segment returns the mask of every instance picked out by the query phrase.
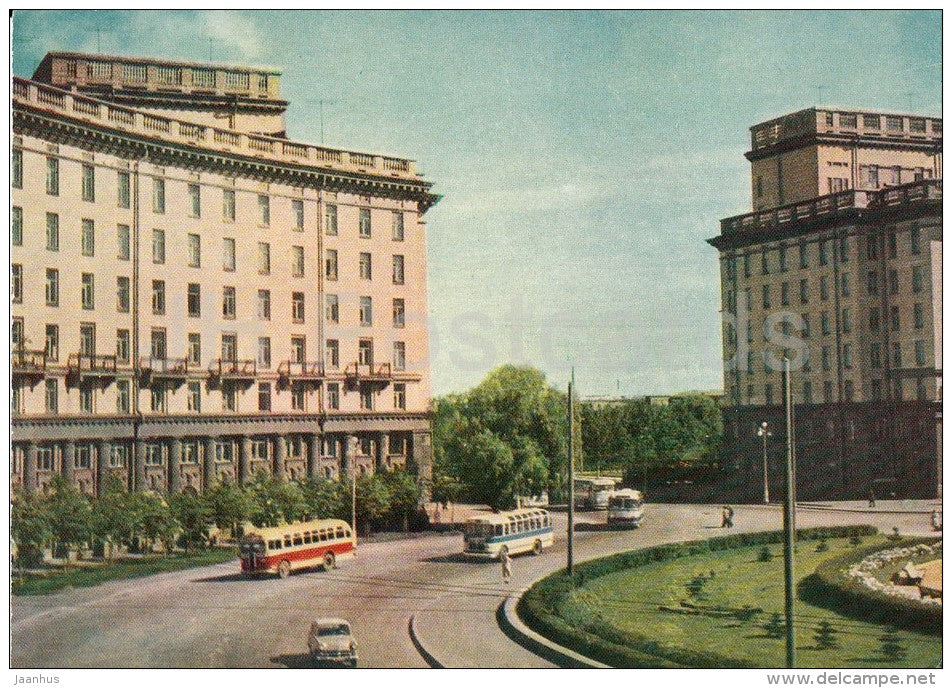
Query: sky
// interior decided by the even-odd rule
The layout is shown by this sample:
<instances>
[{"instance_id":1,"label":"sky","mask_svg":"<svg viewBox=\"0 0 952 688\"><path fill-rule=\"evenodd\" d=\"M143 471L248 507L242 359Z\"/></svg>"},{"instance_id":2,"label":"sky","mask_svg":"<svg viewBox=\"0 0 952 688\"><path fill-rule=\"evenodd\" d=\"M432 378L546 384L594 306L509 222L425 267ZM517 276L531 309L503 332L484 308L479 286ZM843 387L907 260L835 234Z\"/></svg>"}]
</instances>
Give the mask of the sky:
<instances>
[{"instance_id":1,"label":"sky","mask_svg":"<svg viewBox=\"0 0 952 688\"><path fill-rule=\"evenodd\" d=\"M573 365L580 394L660 394L722 387L718 253L704 241L719 233L719 219L750 211L749 127L764 120L817 104L941 115L941 15L939 11L755 12L363 12L17 11L13 21L13 71L28 78L47 50L67 50L270 66L283 70L282 93L291 103L286 119L290 138L320 143L319 101L324 100L324 144L413 158L443 199L426 214L431 366L434 394L464 391L503 363L532 364L543 370L552 384L564 386Z\"/></svg>"}]
</instances>

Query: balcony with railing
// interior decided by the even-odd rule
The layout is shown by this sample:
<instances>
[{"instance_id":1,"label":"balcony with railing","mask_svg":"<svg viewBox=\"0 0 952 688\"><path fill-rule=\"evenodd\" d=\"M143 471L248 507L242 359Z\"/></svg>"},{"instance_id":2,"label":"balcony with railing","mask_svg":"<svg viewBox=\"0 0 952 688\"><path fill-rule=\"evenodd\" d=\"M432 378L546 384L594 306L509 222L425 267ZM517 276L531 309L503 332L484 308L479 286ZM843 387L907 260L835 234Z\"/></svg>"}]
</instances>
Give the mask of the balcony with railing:
<instances>
[{"instance_id":1,"label":"balcony with railing","mask_svg":"<svg viewBox=\"0 0 952 688\"><path fill-rule=\"evenodd\" d=\"M19 78L13 78L13 105L23 105L120 131L178 144L186 144L217 152L265 159L272 162L299 165L305 165L348 172L356 172L404 180L420 180L412 160L330 148L269 136L239 132L156 115L43 84Z\"/></svg>"},{"instance_id":2,"label":"balcony with railing","mask_svg":"<svg viewBox=\"0 0 952 688\"><path fill-rule=\"evenodd\" d=\"M391 365L389 362L385 363L369 364L356 362L345 365L344 375L347 379L359 381L366 381L387 383L391 381L393 377Z\"/></svg>"},{"instance_id":3,"label":"balcony with railing","mask_svg":"<svg viewBox=\"0 0 952 688\"><path fill-rule=\"evenodd\" d=\"M140 368L143 384L147 385L154 381L182 384L187 378L199 376L202 372L197 364L191 363L185 358L160 358L149 356L140 358Z\"/></svg>"},{"instance_id":4,"label":"balcony with railing","mask_svg":"<svg viewBox=\"0 0 952 688\"><path fill-rule=\"evenodd\" d=\"M13 379L28 380L37 380L42 379L46 376L47 360L46 352L42 350L28 350L20 348L11 349L11 371Z\"/></svg>"},{"instance_id":5,"label":"balcony with railing","mask_svg":"<svg viewBox=\"0 0 952 688\"><path fill-rule=\"evenodd\" d=\"M117 357L113 355L103 355L79 353L69 354L67 362L67 375L74 380L81 382L87 379L97 379L104 382L115 378L117 373Z\"/></svg>"},{"instance_id":6,"label":"balcony with railing","mask_svg":"<svg viewBox=\"0 0 952 688\"><path fill-rule=\"evenodd\" d=\"M222 380L245 381L253 380L257 376L256 359L238 359L234 360L226 359L215 359L209 371L212 377Z\"/></svg>"},{"instance_id":7,"label":"balcony with railing","mask_svg":"<svg viewBox=\"0 0 952 688\"><path fill-rule=\"evenodd\" d=\"M323 366L321 361L294 361L288 360L279 364L278 369L279 379L288 382L320 382L323 377Z\"/></svg>"},{"instance_id":8,"label":"balcony with railing","mask_svg":"<svg viewBox=\"0 0 952 688\"><path fill-rule=\"evenodd\" d=\"M811 222L854 213L858 210L905 204L927 200L940 200L942 196L942 180L923 180L875 191L849 190L766 210L721 219L721 235L731 235L776 229L795 223Z\"/></svg>"}]
</instances>

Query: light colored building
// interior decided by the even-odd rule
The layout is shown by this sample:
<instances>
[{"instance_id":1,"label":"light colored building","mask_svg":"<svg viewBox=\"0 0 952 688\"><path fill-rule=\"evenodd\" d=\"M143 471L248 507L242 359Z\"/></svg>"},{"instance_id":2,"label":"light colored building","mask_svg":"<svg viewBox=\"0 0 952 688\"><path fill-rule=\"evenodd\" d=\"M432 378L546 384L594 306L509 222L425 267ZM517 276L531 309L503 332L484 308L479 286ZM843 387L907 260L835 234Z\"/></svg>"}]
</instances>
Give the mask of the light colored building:
<instances>
[{"instance_id":1,"label":"light colored building","mask_svg":"<svg viewBox=\"0 0 952 688\"><path fill-rule=\"evenodd\" d=\"M347 476L409 463L426 482L430 471L425 212L438 200L411 160L322 147L285 139L277 71L66 53L50 53L31 80L13 80L12 252L13 306L12 474L15 486L39 490L59 472L90 494L114 471L135 489L200 491L217 480L247 481L260 471L290 478Z\"/></svg>"},{"instance_id":2,"label":"light colored building","mask_svg":"<svg viewBox=\"0 0 952 688\"><path fill-rule=\"evenodd\" d=\"M756 484L759 456L755 431L763 420L772 423L777 437L782 433L784 392L781 361L786 352L793 368L791 391L798 418L796 429L801 499L866 494L869 490L933 496L940 481L941 319L941 270L942 120L915 115L818 108L805 110L752 127L752 150L746 154L752 165L753 212L721 220L721 234L709 242L720 251L726 403L725 423L730 461Z\"/></svg>"}]
</instances>

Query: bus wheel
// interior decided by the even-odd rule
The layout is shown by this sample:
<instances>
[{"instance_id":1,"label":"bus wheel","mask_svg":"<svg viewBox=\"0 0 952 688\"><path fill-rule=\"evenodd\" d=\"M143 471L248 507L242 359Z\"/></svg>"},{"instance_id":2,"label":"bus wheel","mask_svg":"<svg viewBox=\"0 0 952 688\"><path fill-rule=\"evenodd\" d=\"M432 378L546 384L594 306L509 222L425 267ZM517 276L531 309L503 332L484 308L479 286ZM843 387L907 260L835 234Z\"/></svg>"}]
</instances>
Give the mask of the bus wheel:
<instances>
[{"instance_id":1,"label":"bus wheel","mask_svg":"<svg viewBox=\"0 0 952 688\"><path fill-rule=\"evenodd\" d=\"M335 556L333 552L326 552L323 558L323 567L325 571L330 571L336 567L336 560Z\"/></svg>"},{"instance_id":2,"label":"bus wheel","mask_svg":"<svg viewBox=\"0 0 952 688\"><path fill-rule=\"evenodd\" d=\"M287 560L283 560L279 565L278 570L278 574L281 579L286 579L290 574L291 569L290 564Z\"/></svg>"},{"instance_id":3,"label":"bus wheel","mask_svg":"<svg viewBox=\"0 0 952 688\"><path fill-rule=\"evenodd\" d=\"M533 544L532 553L537 556L542 554L543 550L543 546L542 541L537 539Z\"/></svg>"}]
</instances>

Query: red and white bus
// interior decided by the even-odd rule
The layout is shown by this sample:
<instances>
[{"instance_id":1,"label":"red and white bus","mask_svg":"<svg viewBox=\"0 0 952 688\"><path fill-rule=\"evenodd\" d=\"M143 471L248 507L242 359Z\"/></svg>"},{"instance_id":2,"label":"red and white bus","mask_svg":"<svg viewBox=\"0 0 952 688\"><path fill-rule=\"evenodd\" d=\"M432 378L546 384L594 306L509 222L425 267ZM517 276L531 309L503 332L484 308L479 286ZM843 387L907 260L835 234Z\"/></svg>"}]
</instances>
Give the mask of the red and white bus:
<instances>
[{"instance_id":1,"label":"red and white bus","mask_svg":"<svg viewBox=\"0 0 952 688\"><path fill-rule=\"evenodd\" d=\"M251 575L266 573L276 573L282 578L286 578L293 570L321 566L326 570L335 568L337 561L356 556L356 539L349 525L344 521L336 519L322 519L267 528L259 528L245 534L240 540L239 551L242 572Z\"/></svg>"}]
</instances>

